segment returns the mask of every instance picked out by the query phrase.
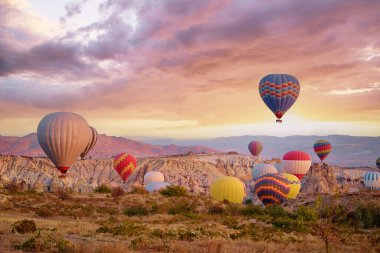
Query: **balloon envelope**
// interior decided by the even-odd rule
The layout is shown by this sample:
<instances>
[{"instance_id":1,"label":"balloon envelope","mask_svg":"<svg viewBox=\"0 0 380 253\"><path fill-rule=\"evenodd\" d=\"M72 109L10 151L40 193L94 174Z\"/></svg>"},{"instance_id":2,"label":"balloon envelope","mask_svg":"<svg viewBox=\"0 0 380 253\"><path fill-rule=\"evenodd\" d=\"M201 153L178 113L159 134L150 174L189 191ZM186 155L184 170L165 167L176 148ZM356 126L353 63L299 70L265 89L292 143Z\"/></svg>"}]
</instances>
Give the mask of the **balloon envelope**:
<instances>
[{"instance_id":1,"label":"balloon envelope","mask_svg":"<svg viewBox=\"0 0 380 253\"><path fill-rule=\"evenodd\" d=\"M377 168L379 168L380 170L380 157L378 158L377 158L376 162Z\"/></svg>"},{"instance_id":2,"label":"balloon envelope","mask_svg":"<svg viewBox=\"0 0 380 253\"><path fill-rule=\"evenodd\" d=\"M317 154L321 161L323 161L328 155L331 151L332 150L332 146L330 142L325 140L319 140L315 142L314 147L313 147L316 154Z\"/></svg>"},{"instance_id":3,"label":"balloon envelope","mask_svg":"<svg viewBox=\"0 0 380 253\"><path fill-rule=\"evenodd\" d=\"M163 181L159 182L152 182L144 186L147 191L151 192L158 191L167 187L168 186L172 185L171 184L167 182L162 182Z\"/></svg>"},{"instance_id":4,"label":"balloon envelope","mask_svg":"<svg viewBox=\"0 0 380 253\"><path fill-rule=\"evenodd\" d=\"M89 126L86 120L81 116L75 113L67 112L55 112L45 116L39 123L37 130L37 138L40 145L43 150L59 171L63 174L65 174L69 168L80 155L86 147L91 134Z\"/></svg>"},{"instance_id":5,"label":"balloon envelope","mask_svg":"<svg viewBox=\"0 0 380 253\"><path fill-rule=\"evenodd\" d=\"M252 175L252 179L256 180L260 177L266 174L277 174L278 172L276 168L273 164L255 164L254 166L253 164Z\"/></svg>"},{"instance_id":6,"label":"balloon envelope","mask_svg":"<svg viewBox=\"0 0 380 253\"><path fill-rule=\"evenodd\" d=\"M233 203L242 203L243 199L245 195L245 187L244 183L237 178L236 177L228 176L224 176L216 179L211 185L210 190L210 194L213 199L220 201L227 200Z\"/></svg>"},{"instance_id":7,"label":"balloon envelope","mask_svg":"<svg viewBox=\"0 0 380 253\"><path fill-rule=\"evenodd\" d=\"M290 151L283 155L282 162L283 166L282 168L282 172L292 174L296 176L301 180L308 171L311 165L311 160L310 155L305 152L301 151Z\"/></svg>"},{"instance_id":8,"label":"balloon envelope","mask_svg":"<svg viewBox=\"0 0 380 253\"><path fill-rule=\"evenodd\" d=\"M260 156L258 155L262 152L263 148L263 144L261 142L257 141L253 141L248 144L248 148L250 152L253 156Z\"/></svg>"},{"instance_id":9,"label":"balloon envelope","mask_svg":"<svg viewBox=\"0 0 380 253\"><path fill-rule=\"evenodd\" d=\"M254 191L258 197L262 202L265 206L270 205L276 204L283 203L286 197L290 190L290 184L288 180L284 177L278 174L266 174L258 179L255 183L254 187Z\"/></svg>"},{"instance_id":10,"label":"balloon envelope","mask_svg":"<svg viewBox=\"0 0 380 253\"><path fill-rule=\"evenodd\" d=\"M364 176L364 184L366 188L373 190L380 190L380 172L374 171L368 171Z\"/></svg>"},{"instance_id":11,"label":"balloon envelope","mask_svg":"<svg viewBox=\"0 0 380 253\"><path fill-rule=\"evenodd\" d=\"M144 185L147 185L152 182L163 182L164 180L164 176L161 172L155 171L148 171L144 176Z\"/></svg>"},{"instance_id":12,"label":"balloon envelope","mask_svg":"<svg viewBox=\"0 0 380 253\"><path fill-rule=\"evenodd\" d=\"M137 162L136 158L132 155L127 153L121 153L114 158L113 164L115 169L120 176L124 181L126 181L130 175L134 172L136 167L137 167Z\"/></svg>"},{"instance_id":13,"label":"balloon envelope","mask_svg":"<svg viewBox=\"0 0 380 253\"><path fill-rule=\"evenodd\" d=\"M286 74L269 74L261 79L259 86L259 92L262 99L269 109L274 113L277 118L277 122L281 122L282 117L290 107L294 104L298 97L300 92L300 85L297 79L293 76Z\"/></svg>"},{"instance_id":14,"label":"balloon envelope","mask_svg":"<svg viewBox=\"0 0 380 253\"><path fill-rule=\"evenodd\" d=\"M286 173L280 174L288 180L290 184L290 190L286 197L288 199L295 199L299 193L301 188L301 183L299 179L295 176L291 174Z\"/></svg>"},{"instance_id":15,"label":"balloon envelope","mask_svg":"<svg viewBox=\"0 0 380 253\"><path fill-rule=\"evenodd\" d=\"M90 139L89 137L88 143L85 149L80 156L83 160L85 157L89 152L95 145L97 143L98 135L96 129L94 127L90 126L91 134Z\"/></svg>"}]
</instances>

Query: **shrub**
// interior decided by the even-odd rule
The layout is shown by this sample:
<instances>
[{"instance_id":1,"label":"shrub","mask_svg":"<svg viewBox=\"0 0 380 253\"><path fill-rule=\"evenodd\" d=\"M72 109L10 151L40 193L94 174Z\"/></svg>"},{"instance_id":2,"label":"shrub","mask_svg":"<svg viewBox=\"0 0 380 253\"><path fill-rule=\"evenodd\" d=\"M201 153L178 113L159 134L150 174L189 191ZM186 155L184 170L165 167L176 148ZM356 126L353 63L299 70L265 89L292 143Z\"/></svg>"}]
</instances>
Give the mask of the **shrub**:
<instances>
[{"instance_id":1,"label":"shrub","mask_svg":"<svg viewBox=\"0 0 380 253\"><path fill-rule=\"evenodd\" d=\"M54 212L53 211L48 209L48 208L44 206L39 208L38 208L35 213L37 213L35 214L41 217L45 217L44 218L50 217L54 215Z\"/></svg>"},{"instance_id":2,"label":"shrub","mask_svg":"<svg viewBox=\"0 0 380 253\"><path fill-rule=\"evenodd\" d=\"M33 220L29 220L25 219L24 220L18 221L12 224L11 227L11 232L14 233L16 232L22 234L28 233L32 233L36 231L37 230L35 222Z\"/></svg>"},{"instance_id":3,"label":"shrub","mask_svg":"<svg viewBox=\"0 0 380 253\"><path fill-rule=\"evenodd\" d=\"M318 220L318 212L315 208L308 206L299 206L299 208L297 210L297 219L300 220L310 222L314 222Z\"/></svg>"},{"instance_id":4,"label":"shrub","mask_svg":"<svg viewBox=\"0 0 380 253\"><path fill-rule=\"evenodd\" d=\"M196 201L190 200L192 199L181 199L177 201L173 202L173 203L168 210L168 213L173 215L176 214L184 214L186 215L192 213L196 213L196 209L197 205Z\"/></svg>"},{"instance_id":5,"label":"shrub","mask_svg":"<svg viewBox=\"0 0 380 253\"><path fill-rule=\"evenodd\" d=\"M276 205L272 205L265 207L264 211L265 213L270 215L271 217L275 219L281 217L288 217L289 215L282 207L282 206L275 204Z\"/></svg>"},{"instance_id":6,"label":"shrub","mask_svg":"<svg viewBox=\"0 0 380 253\"><path fill-rule=\"evenodd\" d=\"M34 237L33 237L22 243L13 245L13 248L17 250L21 250L26 251L36 252L44 250L43 245Z\"/></svg>"},{"instance_id":7,"label":"shrub","mask_svg":"<svg viewBox=\"0 0 380 253\"><path fill-rule=\"evenodd\" d=\"M117 198L118 198L124 195L125 193L125 191L119 186L120 187L116 187L112 188L111 195L112 197Z\"/></svg>"},{"instance_id":8,"label":"shrub","mask_svg":"<svg viewBox=\"0 0 380 253\"><path fill-rule=\"evenodd\" d=\"M178 231L178 239L181 240L194 241L197 237L197 233L188 229L184 230L180 229Z\"/></svg>"},{"instance_id":9,"label":"shrub","mask_svg":"<svg viewBox=\"0 0 380 253\"><path fill-rule=\"evenodd\" d=\"M111 189L107 186L105 185L101 185L97 187L93 190L95 191L93 192L100 193L106 194L111 193Z\"/></svg>"},{"instance_id":10,"label":"shrub","mask_svg":"<svg viewBox=\"0 0 380 253\"><path fill-rule=\"evenodd\" d=\"M149 213L147 208L141 205L134 205L136 206L132 206L125 209L123 213L128 216L144 216L149 214L147 213Z\"/></svg>"},{"instance_id":11,"label":"shrub","mask_svg":"<svg viewBox=\"0 0 380 253\"><path fill-rule=\"evenodd\" d=\"M67 190L63 189L58 189L58 191L56 193L57 197L62 201L71 199L70 198L70 194Z\"/></svg>"},{"instance_id":12,"label":"shrub","mask_svg":"<svg viewBox=\"0 0 380 253\"><path fill-rule=\"evenodd\" d=\"M211 214L223 214L225 210L224 211L224 207L220 204L214 204L210 206L208 210L208 213Z\"/></svg>"},{"instance_id":13,"label":"shrub","mask_svg":"<svg viewBox=\"0 0 380 253\"><path fill-rule=\"evenodd\" d=\"M114 235L118 235L135 236L140 235L145 229L145 227L138 225L135 224L128 221L125 221L124 223L118 226L112 227L104 226L100 227L95 231L98 233L110 233Z\"/></svg>"},{"instance_id":14,"label":"shrub","mask_svg":"<svg viewBox=\"0 0 380 253\"><path fill-rule=\"evenodd\" d=\"M141 250L145 248L146 248L147 244L146 240L145 242L141 237L138 237L138 238L131 240L129 247L132 250Z\"/></svg>"},{"instance_id":15,"label":"shrub","mask_svg":"<svg viewBox=\"0 0 380 253\"><path fill-rule=\"evenodd\" d=\"M129 192L133 194L138 194L145 195L149 193L143 186L133 186L131 191Z\"/></svg>"},{"instance_id":16,"label":"shrub","mask_svg":"<svg viewBox=\"0 0 380 253\"><path fill-rule=\"evenodd\" d=\"M187 196L187 190L182 186L168 186L164 189L160 190L160 193L165 196L169 197L182 196Z\"/></svg>"},{"instance_id":17,"label":"shrub","mask_svg":"<svg viewBox=\"0 0 380 253\"><path fill-rule=\"evenodd\" d=\"M371 203L362 204L358 206L354 212L354 219L353 221L355 226L360 227L362 227L366 229L380 227L380 206L370 202Z\"/></svg>"},{"instance_id":18,"label":"shrub","mask_svg":"<svg viewBox=\"0 0 380 253\"><path fill-rule=\"evenodd\" d=\"M264 214L263 208L259 207L261 206L248 205L240 210L242 215L251 217L252 216L259 216Z\"/></svg>"}]
</instances>

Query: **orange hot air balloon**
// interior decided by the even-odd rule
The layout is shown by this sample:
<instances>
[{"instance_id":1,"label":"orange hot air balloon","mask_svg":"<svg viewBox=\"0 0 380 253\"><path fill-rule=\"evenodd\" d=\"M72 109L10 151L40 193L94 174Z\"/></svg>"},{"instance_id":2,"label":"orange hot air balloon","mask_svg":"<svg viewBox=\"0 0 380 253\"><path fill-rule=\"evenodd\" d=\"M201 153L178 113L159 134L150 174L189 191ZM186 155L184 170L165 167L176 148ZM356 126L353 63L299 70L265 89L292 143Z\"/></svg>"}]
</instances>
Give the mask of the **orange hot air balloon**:
<instances>
[{"instance_id":1,"label":"orange hot air balloon","mask_svg":"<svg viewBox=\"0 0 380 253\"><path fill-rule=\"evenodd\" d=\"M121 153L115 157L113 162L114 168L123 180L126 181L130 175L134 172L136 167L137 167L137 162L136 158L132 155L127 153Z\"/></svg>"}]
</instances>

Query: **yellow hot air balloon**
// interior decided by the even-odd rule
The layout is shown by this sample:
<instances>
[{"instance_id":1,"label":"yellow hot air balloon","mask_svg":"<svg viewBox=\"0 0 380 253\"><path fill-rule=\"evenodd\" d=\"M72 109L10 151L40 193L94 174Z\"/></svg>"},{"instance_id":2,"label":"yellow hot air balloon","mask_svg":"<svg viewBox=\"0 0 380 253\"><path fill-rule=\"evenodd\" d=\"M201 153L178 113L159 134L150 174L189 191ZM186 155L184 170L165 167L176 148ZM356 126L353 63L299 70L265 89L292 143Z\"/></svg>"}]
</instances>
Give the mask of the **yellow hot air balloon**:
<instances>
[{"instance_id":1,"label":"yellow hot air balloon","mask_svg":"<svg viewBox=\"0 0 380 253\"><path fill-rule=\"evenodd\" d=\"M244 183L237 178L236 177L228 176L224 176L217 178L211 185L210 190L210 194L213 199L220 201L227 200L233 203L242 203L243 199L245 195L245 187Z\"/></svg>"},{"instance_id":2,"label":"yellow hot air balloon","mask_svg":"<svg viewBox=\"0 0 380 253\"><path fill-rule=\"evenodd\" d=\"M280 174L284 177L290 182L290 190L286 197L288 199L295 199L299 193L301 188L301 183L299 179L294 175L286 173L282 173L284 174Z\"/></svg>"}]
</instances>

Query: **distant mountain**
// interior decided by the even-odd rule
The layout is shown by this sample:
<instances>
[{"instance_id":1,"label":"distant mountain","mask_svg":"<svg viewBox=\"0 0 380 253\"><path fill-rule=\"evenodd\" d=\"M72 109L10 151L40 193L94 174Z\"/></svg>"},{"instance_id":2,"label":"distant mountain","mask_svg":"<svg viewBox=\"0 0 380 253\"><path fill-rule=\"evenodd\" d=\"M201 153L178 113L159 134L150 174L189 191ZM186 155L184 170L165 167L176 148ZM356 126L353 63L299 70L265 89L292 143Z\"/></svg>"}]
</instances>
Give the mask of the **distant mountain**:
<instances>
[{"instance_id":1,"label":"distant mountain","mask_svg":"<svg viewBox=\"0 0 380 253\"><path fill-rule=\"evenodd\" d=\"M98 137L98 142L88 155L88 157L99 158L108 158L122 152L128 152L141 157L174 155L179 154L184 154L189 152L198 153L207 153L220 152L219 150L206 147L201 145L189 146L178 146L173 144L167 145L153 145L130 139L123 137L118 137L108 136L104 134L100 134ZM39 156L45 156L37 140L36 132L22 137L14 137L0 136L0 154L7 155L7 154L12 155Z\"/></svg>"},{"instance_id":2,"label":"distant mountain","mask_svg":"<svg viewBox=\"0 0 380 253\"><path fill-rule=\"evenodd\" d=\"M291 136L285 137L263 136L246 136L224 137L213 139L184 140L172 139L150 139L144 138L144 142L156 145L164 145L168 143L179 145L203 145L212 148L224 151L236 151L242 154L249 154L247 147L249 142L253 140L260 140L264 145L264 149L261 155L265 158L271 158L276 157L281 158L284 153L291 150L303 150L309 153L314 161L319 161L313 150L313 145L316 140L323 139L328 140L332 143L333 147L332 151L325 161L331 164L350 167L363 166L369 166L374 167L376 158L380 156L380 137L365 137L341 135L331 135L327 136Z\"/></svg>"}]
</instances>

